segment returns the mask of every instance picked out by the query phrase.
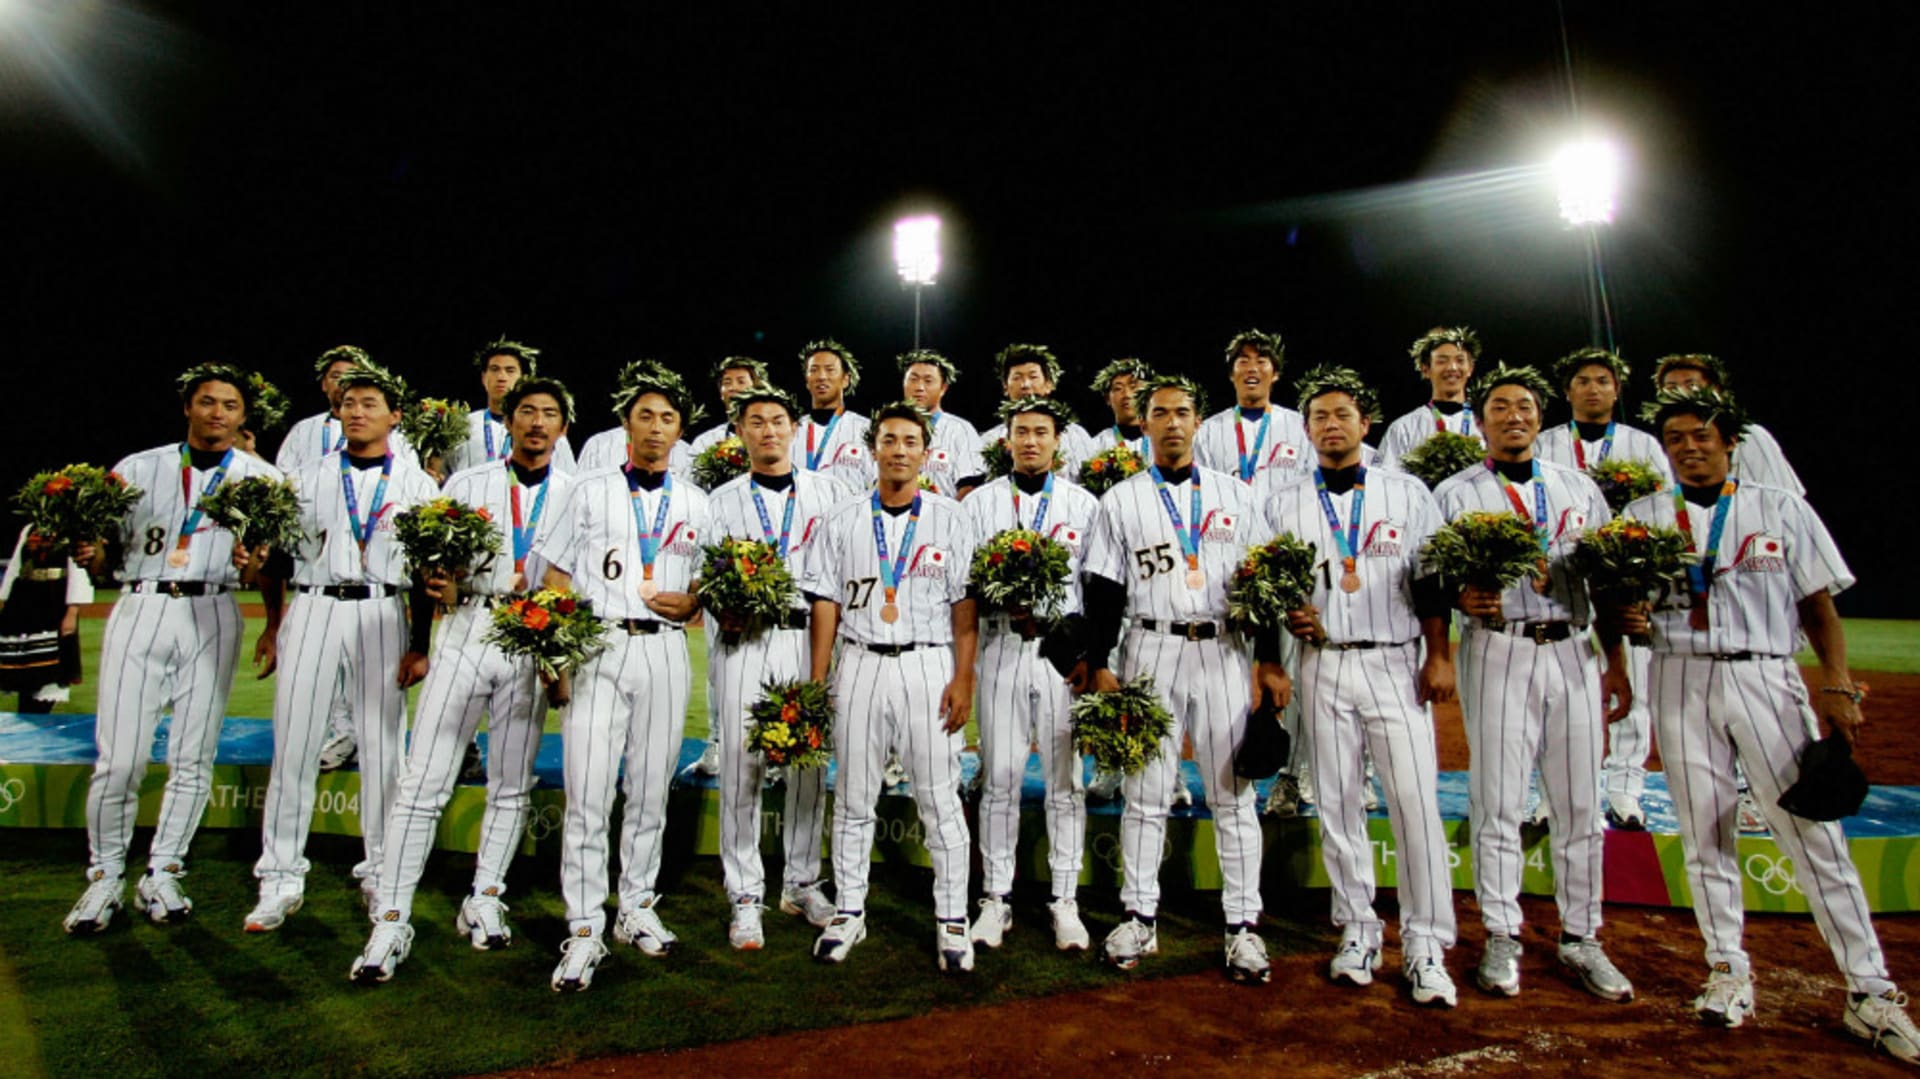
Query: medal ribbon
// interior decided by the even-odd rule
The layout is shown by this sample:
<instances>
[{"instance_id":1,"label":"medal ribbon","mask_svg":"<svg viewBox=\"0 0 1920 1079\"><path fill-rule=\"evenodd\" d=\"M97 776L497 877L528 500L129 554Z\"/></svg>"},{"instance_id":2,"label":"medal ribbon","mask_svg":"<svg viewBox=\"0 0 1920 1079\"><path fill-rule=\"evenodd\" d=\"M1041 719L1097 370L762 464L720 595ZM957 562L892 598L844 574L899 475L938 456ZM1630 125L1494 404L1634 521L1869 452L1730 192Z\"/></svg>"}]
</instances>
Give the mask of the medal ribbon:
<instances>
[{"instance_id":1,"label":"medal ribbon","mask_svg":"<svg viewBox=\"0 0 1920 1079\"><path fill-rule=\"evenodd\" d=\"M347 454L343 452L339 456L343 495L349 517L350 530L360 551L362 566L366 565L367 549L381 513L386 489L391 476L394 457L390 452L384 456L380 478L374 490L370 505L370 513L364 525L360 522L352 467Z\"/></svg>"},{"instance_id":2,"label":"medal ribbon","mask_svg":"<svg viewBox=\"0 0 1920 1079\"><path fill-rule=\"evenodd\" d=\"M1178 539L1189 570L1194 571L1199 569L1198 547L1202 512L1202 499L1200 475L1197 469L1193 472L1189 523L1183 524L1164 477L1155 463L1149 469L1164 507Z\"/></svg>"},{"instance_id":3,"label":"medal ribbon","mask_svg":"<svg viewBox=\"0 0 1920 1079\"><path fill-rule=\"evenodd\" d=\"M1707 550L1696 564L1687 568L1694 606L1705 608L1731 500L1739 481L1730 475L1723 484L1710 520ZM1689 553L1697 553L1685 498L1677 485L1674 491L1677 520L1682 534L1687 537Z\"/></svg>"},{"instance_id":4,"label":"medal ribbon","mask_svg":"<svg viewBox=\"0 0 1920 1079\"><path fill-rule=\"evenodd\" d=\"M830 444L834 430L844 413L836 413L824 427L816 424L809 418L807 432L806 457L807 470L819 471L821 458ZM822 431L817 450L815 444L815 429Z\"/></svg>"},{"instance_id":5,"label":"medal ribbon","mask_svg":"<svg viewBox=\"0 0 1920 1079\"><path fill-rule=\"evenodd\" d=\"M884 513L880 496L877 490L872 493L870 502L875 542L886 604L895 603L900 580L904 573L909 554L912 550L921 508L921 496L916 492L909 513L909 520L902 539L902 546L896 558L890 563L885 539Z\"/></svg>"},{"instance_id":6,"label":"medal ribbon","mask_svg":"<svg viewBox=\"0 0 1920 1079\"><path fill-rule=\"evenodd\" d=\"M1544 558L1549 552L1550 540L1548 527L1547 498L1540 465L1537 459L1531 462L1535 499L1535 511L1531 516L1536 536ZM1529 516L1526 507L1517 490L1498 470L1490 456L1484 463L1501 483L1508 500L1518 514L1524 518Z\"/></svg>"},{"instance_id":7,"label":"medal ribbon","mask_svg":"<svg viewBox=\"0 0 1920 1079\"><path fill-rule=\"evenodd\" d=\"M1239 475L1242 480L1251 482L1257 472L1261 451L1269 429L1272 414L1270 410L1263 414L1251 453L1248 450L1244 433L1243 418L1236 410L1235 423L1235 432L1238 445Z\"/></svg>"},{"instance_id":8,"label":"medal ribbon","mask_svg":"<svg viewBox=\"0 0 1920 1079\"><path fill-rule=\"evenodd\" d=\"M1325 483L1323 469L1316 467L1314 474L1317 493L1340 556L1344 573L1357 574L1357 552L1363 511L1366 469L1362 466L1357 472L1353 489L1353 499L1348 530L1343 532L1329 491Z\"/></svg>"},{"instance_id":9,"label":"medal ribbon","mask_svg":"<svg viewBox=\"0 0 1920 1079\"><path fill-rule=\"evenodd\" d=\"M188 550L191 535L197 530L203 514L197 503L191 496L191 456L187 443L182 443L180 452L183 499L188 502L187 511L176 541L176 550ZM234 450L230 447L212 473L201 495L203 499L213 494L224 480L233 459Z\"/></svg>"},{"instance_id":10,"label":"medal ribbon","mask_svg":"<svg viewBox=\"0 0 1920 1079\"><path fill-rule=\"evenodd\" d=\"M501 445L497 457L494 442L494 433L495 421L490 412L482 415L483 436L485 440L486 458L488 462L507 457L511 449L511 440L505 429L504 424L501 425L502 431Z\"/></svg>"},{"instance_id":11,"label":"medal ribbon","mask_svg":"<svg viewBox=\"0 0 1920 1079\"><path fill-rule=\"evenodd\" d=\"M520 492L521 486L510 461L506 464L510 496L514 569L517 574L524 574L526 559L531 549L538 523L542 514L552 472L551 465L541 482L531 510L530 518L523 525Z\"/></svg>"},{"instance_id":12,"label":"medal ribbon","mask_svg":"<svg viewBox=\"0 0 1920 1079\"><path fill-rule=\"evenodd\" d=\"M643 567L643 579L650 582L654 576L654 567L660 540L664 531L670 508L673 482L671 472L662 472L661 497L652 528L648 529L645 521L643 495L638 483L638 472L630 465L625 468L630 491L630 498Z\"/></svg>"},{"instance_id":13,"label":"medal ribbon","mask_svg":"<svg viewBox=\"0 0 1920 1079\"><path fill-rule=\"evenodd\" d=\"M1584 446L1577 423L1569 422L1569 432L1578 467L1584 470L1588 467ZM1595 463L1606 461L1610 455L1616 431L1616 420L1610 419Z\"/></svg>"},{"instance_id":14,"label":"medal ribbon","mask_svg":"<svg viewBox=\"0 0 1920 1079\"><path fill-rule=\"evenodd\" d=\"M759 485L750 479L750 492L761 523L766 542L776 545L778 555L783 559L787 556L791 526L797 500L797 478L790 477L791 482L786 494L786 503L777 542Z\"/></svg>"},{"instance_id":15,"label":"medal ribbon","mask_svg":"<svg viewBox=\"0 0 1920 1079\"><path fill-rule=\"evenodd\" d=\"M342 449L346 443L346 438L343 425L339 438L333 441L330 447L328 434L333 421L332 416L324 417L320 432L320 449L322 455Z\"/></svg>"},{"instance_id":16,"label":"medal ribbon","mask_svg":"<svg viewBox=\"0 0 1920 1079\"><path fill-rule=\"evenodd\" d=\"M1050 503L1054 482L1054 476L1050 471L1046 476L1042 490L1039 495L1037 508L1032 520L1031 531L1040 532L1043 526ZM1020 489L1009 480L1009 487L1012 493L1015 526L1017 527L1021 518L1020 503Z\"/></svg>"}]
</instances>

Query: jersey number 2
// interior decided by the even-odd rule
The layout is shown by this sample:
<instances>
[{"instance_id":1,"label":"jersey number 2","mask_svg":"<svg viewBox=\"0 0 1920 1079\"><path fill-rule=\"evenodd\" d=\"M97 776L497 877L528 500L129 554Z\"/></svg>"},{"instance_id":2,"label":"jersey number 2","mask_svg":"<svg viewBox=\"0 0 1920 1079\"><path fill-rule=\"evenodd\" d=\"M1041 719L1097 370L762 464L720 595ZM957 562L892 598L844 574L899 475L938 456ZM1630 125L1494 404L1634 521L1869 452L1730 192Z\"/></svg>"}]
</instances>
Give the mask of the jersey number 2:
<instances>
[{"instance_id":1,"label":"jersey number 2","mask_svg":"<svg viewBox=\"0 0 1920 1079\"><path fill-rule=\"evenodd\" d=\"M845 606L848 611L862 609L868 604L877 581L875 576L847 581L847 600Z\"/></svg>"}]
</instances>

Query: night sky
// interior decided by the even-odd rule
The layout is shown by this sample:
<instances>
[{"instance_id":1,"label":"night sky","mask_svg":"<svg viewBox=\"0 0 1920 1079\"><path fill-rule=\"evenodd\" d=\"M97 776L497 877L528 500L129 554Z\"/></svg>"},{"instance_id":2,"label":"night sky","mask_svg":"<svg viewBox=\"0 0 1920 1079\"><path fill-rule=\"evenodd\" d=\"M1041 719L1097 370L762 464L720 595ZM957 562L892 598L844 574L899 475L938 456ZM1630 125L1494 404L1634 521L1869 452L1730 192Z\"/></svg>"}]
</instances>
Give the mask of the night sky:
<instances>
[{"instance_id":1,"label":"night sky","mask_svg":"<svg viewBox=\"0 0 1920 1079\"><path fill-rule=\"evenodd\" d=\"M912 303L890 266L890 221L924 207L947 217L946 271L926 297L925 339L963 367L950 406L986 427L994 398L991 355L1014 340L1049 343L1069 366L1067 395L1095 421L1106 419L1085 378L1119 354L1202 375L1225 403L1221 347L1248 325L1284 334L1290 377L1321 361L1351 364L1381 385L1390 418L1423 397L1405 347L1434 323L1476 326L1492 361L1547 363L1590 340L1583 239L1560 225L1545 161L1574 122L1554 3L1304 5L1104 7L987 17L916 4L827 13L827 5L622 5L608 13L559 5L197 4L0 0L0 196L5 196L10 368L24 394L0 488L11 492L31 469L120 456L180 435L172 374L207 359L260 368L296 397L295 417L318 410L309 364L328 345L360 343L429 394L478 398L471 352L500 332L536 344L585 404L574 443L613 422L602 406L619 363L655 356L700 379L723 353L755 354L797 391L800 344L830 334L850 344L869 376L852 405L865 411L898 389L891 358L911 345ZM1862 580L1840 603L1846 614L1920 616L1897 509L1895 417L1860 406L1905 390L1916 229L1910 209L1920 16L1911 4L1839 4L1775 13L1750 5L1565 3L1580 117L1625 145L1631 176L1603 245L1617 340L1643 399L1655 357L1704 350L1727 359L1746 404L1776 434Z\"/></svg>"}]
</instances>

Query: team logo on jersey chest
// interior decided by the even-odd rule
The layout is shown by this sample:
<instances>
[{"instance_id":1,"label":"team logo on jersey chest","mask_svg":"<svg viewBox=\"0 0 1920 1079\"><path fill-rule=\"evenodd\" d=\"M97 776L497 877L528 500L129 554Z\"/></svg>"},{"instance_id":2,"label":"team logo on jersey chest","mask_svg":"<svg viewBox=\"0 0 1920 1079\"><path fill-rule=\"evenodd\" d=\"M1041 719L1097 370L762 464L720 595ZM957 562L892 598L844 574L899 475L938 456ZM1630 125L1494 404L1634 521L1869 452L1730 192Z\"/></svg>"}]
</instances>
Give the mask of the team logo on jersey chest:
<instances>
[{"instance_id":1,"label":"team logo on jersey chest","mask_svg":"<svg viewBox=\"0 0 1920 1079\"><path fill-rule=\"evenodd\" d=\"M1229 543L1235 542L1237 526L1237 515L1215 511L1209 513L1203 521L1202 538L1204 542Z\"/></svg>"},{"instance_id":2,"label":"team logo on jersey chest","mask_svg":"<svg viewBox=\"0 0 1920 1079\"><path fill-rule=\"evenodd\" d=\"M1397 557L1401 555L1404 530L1398 523L1390 521L1382 521L1376 523L1370 530L1361 552L1363 556L1376 557Z\"/></svg>"},{"instance_id":3,"label":"team logo on jersey chest","mask_svg":"<svg viewBox=\"0 0 1920 1079\"><path fill-rule=\"evenodd\" d=\"M698 539L696 530L690 527L682 528L677 526L663 547L663 553L678 556L692 556L699 553Z\"/></svg>"},{"instance_id":4,"label":"team logo on jersey chest","mask_svg":"<svg viewBox=\"0 0 1920 1079\"><path fill-rule=\"evenodd\" d=\"M950 471L952 467L952 456L948 450L933 450L929 456L926 467L928 472L943 472Z\"/></svg>"},{"instance_id":5,"label":"team logo on jersey chest","mask_svg":"<svg viewBox=\"0 0 1920 1079\"><path fill-rule=\"evenodd\" d=\"M1740 544L1733 568L1743 572L1781 572L1786 569L1785 544L1780 537L1763 532L1748 535Z\"/></svg>"},{"instance_id":6,"label":"team logo on jersey chest","mask_svg":"<svg viewBox=\"0 0 1920 1079\"><path fill-rule=\"evenodd\" d=\"M1082 534L1079 530L1065 524L1055 525L1050 537L1065 545L1072 551L1076 553L1080 552L1082 543Z\"/></svg>"},{"instance_id":7,"label":"team logo on jersey chest","mask_svg":"<svg viewBox=\"0 0 1920 1079\"><path fill-rule=\"evenodd\" d=\"M931 545L924 545L917 552L908 571L907 576L936 579L944 579L947 575L952 556L945 549Z\"/></svg>"},{"instance_id":8,"label":"team logo on jersey chest","mask_svg":"<svg viewBox=\"0 0 1920 1079\"><path fill-rule=\"evenodd\" d=\"M1568 509L1562 513L1556 538L1560 538L1579 533L1585 529L1587 520L1586 514L1574 509Z\"/></svg>"},{"instance_id":9,"label":"team logo on jersey chest","mask_svg":"<svg viewBox=\"0 0 1920 1079\"><path fill-rule=\"evenodd\" d=\"M1271 467L1291 468L1295 466L1301 458L1300 450L1290 443L1282 442L1277 444L1267 460Z\"/></svg>"}]
</instances>

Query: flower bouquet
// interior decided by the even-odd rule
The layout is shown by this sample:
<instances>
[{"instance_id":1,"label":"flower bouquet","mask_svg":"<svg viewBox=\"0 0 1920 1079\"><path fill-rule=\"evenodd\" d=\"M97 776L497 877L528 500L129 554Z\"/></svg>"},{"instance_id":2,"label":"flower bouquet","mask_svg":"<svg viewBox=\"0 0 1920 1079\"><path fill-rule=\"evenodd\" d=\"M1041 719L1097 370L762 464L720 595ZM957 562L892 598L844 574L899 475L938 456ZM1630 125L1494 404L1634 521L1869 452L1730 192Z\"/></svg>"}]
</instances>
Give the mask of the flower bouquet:
<instances>
[{"instance_id":1,"label":"flower bouquet","mask_svg":"<svg viewBox=\"0 0 1920 1079\"><path fill-rule=\"evenodd\" d=\"M1317 547L1288 533L1282 533L1271 541L1250 549L1232 576L1227 587L1228 621L1235 628L1244 631L1286 626L1288 612L1305 608L1313 591L1313 574L1317 557Z\"/></svg>"},{"instance_id":2,"label":"flower bouquet","mask_svg":"<svg viewBox=\"0 0 1920 1079\"><path fill-rule=\"evenodd\" d=\"M425 577L435 573L461 576L481 554L498 554L502 548L501 532L493 525L489 511L483 507L471 507L453 498L443 496L426 501L398 514L394 522L396 536L416 577ZM443 608L452 600L448 596L443 602Z\"/></svg>"},{"instance_id":3,"label":"flower bouquet","mask_svg":"<svg viewBox=\"0 0 1920 1079\"><path fill-rule=\"evenodd\" d=\"M1148 462L1133 446L1123 443L1096 454L1082 464L1078 483L1097 497L1125 479L1146 470Z\"/></svg>"},{"instance_id":4,"label":"flower bouquet","mask_svg":"<svg viewBox=\"0 0 1920 1079\"><path fill-rule=\"evenodd\" d=\"M795 582L774 546L764 541L728 537L718 543L703 547L704 560L696 593L703 607L715 613L725 629L753 636L777 624L785 617L797 594Z\"/></svg>"},{"instance_id":5,"label":"flower bouquet","mask_svg":"<svg viewBox=\"0 0 1920 1079\"><path fill-rule=\"evenodd\" d=\"M461 404L442 399L422 398L403 413L399 430L416 451L423 462L436 458L444 461L452 450L467 440L470 432L465 409Z\"/></svg>"},{"instance_id":6,"label":"flower bouquet","mask_svg":"<svg viewBox=\"0 0 1920 1079\"><path fill-rule=\"evenodd\" d=\"M36 473L15 495L15 509L29 520L32 533L45 538L43 552L49 559L66 555L75 547L118 534L122 522L144 493L128 484L116 473L90 465L73 464L56 471Z\"/></svg>"},{"instance_id":7,"label":"flower bouquet","mask_svg":"<svg viewBox=\"0 0 1920 1079\"><path fill-rule=\"evenodd\" d=\"M832 759L831 733L833 710L827 686L819 681L767 682L762 697L747 711L750 722L745 743L748 751L761 753L769 764L800 768L823 767Z\"/></svg>"},{"instance_id":8,"label":"flower bouquet","mask_svg":"<svg viewBox=\"0 0 1920 1079\"><path fill-rule=\"evenodd\" d=\"M1402 457L1400 465L1404 471L1419 478L1432 490L1449 477L1484 460L1486 456L1486 448L1480 440L1471 436L1446 431L1435 433Z\"/></svg>"},{"instance_id":9,"label":"flower bouquet","mask_svg":"<svg viewBox=\"0 0 1920 1079\"><path fill-rule=\"evenodd\" d=\"M593 613L590 602L571 591L542 590L494 607L485 643L496 645L509 657L533 657L542 675L551 680L570 674L605 648L606 623Z\"/></svg>"},{"instance_id":10,"label":"flower bouquet","mask_svg":"<svg viewBox=\"0 0 1920 1079\"><path fill-rule=\"evenodd\" d=\"M968 578L986 605L992 609L1049 623L1061 615L1070 573L1071 554L1066 546L1035 531L1015 528L998 532L975 550Z\"/></svg>"},{"instance_id":11,"label":"flower bouquet","mask_svg":"<svg viewBox=\"0 0 1920 1079\"><path fill-rule=\"evenodd\" d=\"M729 436L702 450L696 457L692 466L693 481L704 490L711 492L732 479L747 472L750 466L750 461L742 440L736 436Z\"/></svg>"},{"instance_id":12,"label":"flower bouquet","mask_svg":"<svg viewBox=\"0 0 1920 1079\"><path fill-rule=\"evenodd\" d=\"M1092 755L1099 769L1126 774L1138 774L1160 750L1161 741L1172 729L1172 717L1154 692L1152 675L1143 675L1113 691L1084 694L1073 703L1070 714L1074 743L1079 752Z\"/></svg>"},{"instance_id":13,"label":"flower bouquet","mask_svg":"<svg viewBox=\"0 0 1920 1079\"><path fill-rule=\"evenodd\" d=\"M1699 560L1689 549L1689 541L1678 529L1648 524L1623 516L1591 530L1581 538L1571 557L1572 568L1586 580L1594 608L1601 610L1628 607L1644 602L1658 590L1677 584L1684 586L1688 567ZM1633 634L1628 638L1637 645L1651 644L1647 634Z\"/></svg>"},{"instance_id":14,"label":"flower bouquet","mask_svg":"<svg viewBox=\"0 0 1920 1079\"><path fill-rule=\"evenodd\" d=\"M233 533L237 544L249 551L265 546L288 552L296 551L302 537L299 500L291 483L253 476L223 484L212 493L200 499L198 506L212 523Z\"/></svg>"},{"instance_id":15,"label":"flower bouquet","mask_svg":"<svg viewBox=\"0 0 1920 1079\"><path fill-rule=\"evenodd\" d=\"M1598 484L1611 510L1617 515L1628 504L1642 497L1658 492L1666 486L1665 476L1657 467L1636 459L1618 459L1597 462L1586 469L1586 474Z\"/></svg>"},{"instance_id":16,"label":"flower bouquet","mask_svg":"<svg viewBox=\"0 0 1920 1079\"><path fill-rule=\"evenodd\" d=\"M1535 577L1537 586L1545 582L1546 566L1532 523L1512 512L1471 511L1436 531L1422 550L1422 556L1449 589L1470 585L1501 592L1524 577Z\"/></svg>"}]
</instances>

